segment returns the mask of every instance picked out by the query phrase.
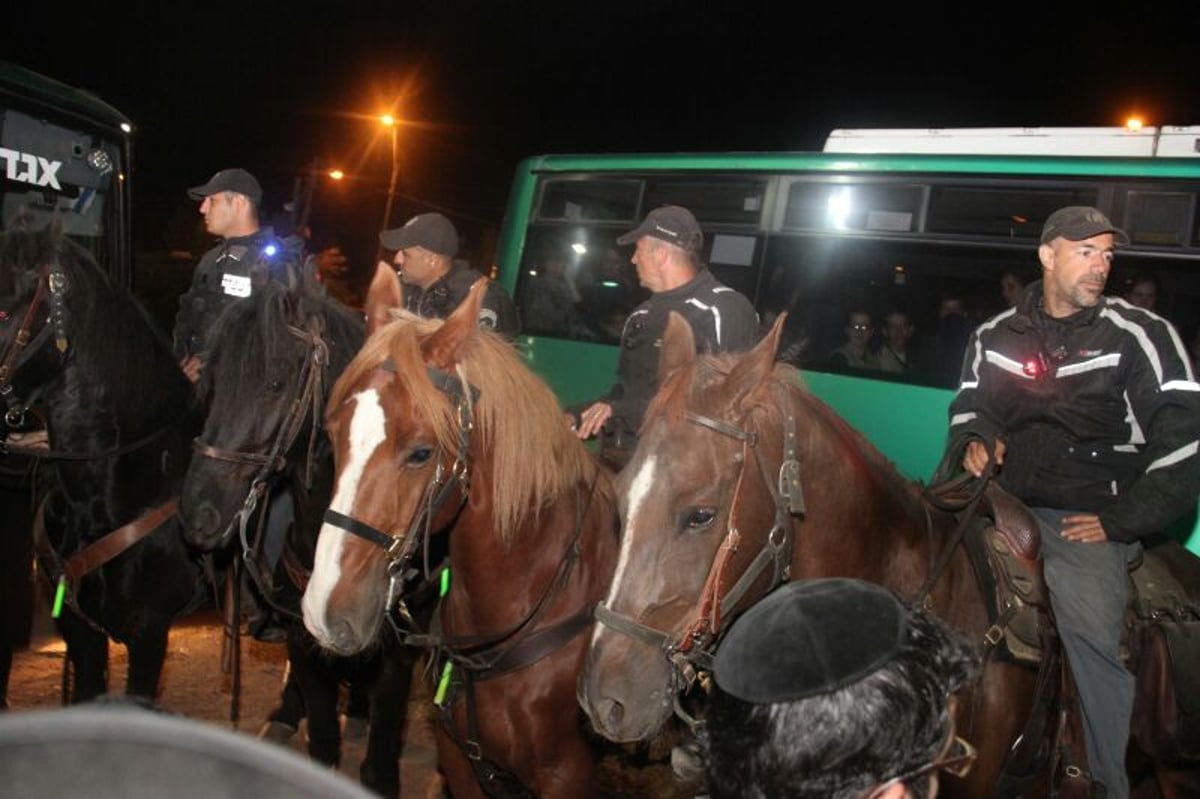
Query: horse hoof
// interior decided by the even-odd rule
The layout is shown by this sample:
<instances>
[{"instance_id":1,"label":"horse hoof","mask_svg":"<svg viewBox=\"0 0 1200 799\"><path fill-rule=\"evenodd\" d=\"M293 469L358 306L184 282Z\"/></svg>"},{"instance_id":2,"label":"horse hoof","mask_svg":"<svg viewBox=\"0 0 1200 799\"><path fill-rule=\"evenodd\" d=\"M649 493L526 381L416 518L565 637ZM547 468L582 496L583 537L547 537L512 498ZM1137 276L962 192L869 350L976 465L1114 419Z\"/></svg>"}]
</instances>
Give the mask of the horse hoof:
<instances>
[{"instance_id":1,"label":"horse hoof","mask_svg":"<svg viewBox=\"0 0 1200 799\"><path fill-rule=\"evenodd\" d=\"M342 735L343 741L357 743L365 740L368 728L368 721L364 718L352 716L343 717Z\"/></svg>"},{"instance_id":2,"label":"horse hoof","mask_svg":"<svg viewBox=\"0 0 1200 799\"><path fill-rule=\"evenodd\" d=\"M287 745L297 732L297 728L278 721L267 721L260 730L257 736L260 740L264 740L283 745Z\"/></svg>"}]
</instances>

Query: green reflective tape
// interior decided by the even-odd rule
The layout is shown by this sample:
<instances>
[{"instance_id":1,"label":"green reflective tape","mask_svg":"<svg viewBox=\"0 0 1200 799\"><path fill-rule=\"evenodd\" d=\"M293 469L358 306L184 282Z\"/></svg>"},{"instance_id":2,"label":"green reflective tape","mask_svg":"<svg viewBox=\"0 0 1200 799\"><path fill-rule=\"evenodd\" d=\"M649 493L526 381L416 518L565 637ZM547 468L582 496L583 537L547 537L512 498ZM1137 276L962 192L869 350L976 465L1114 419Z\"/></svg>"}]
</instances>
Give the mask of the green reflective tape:
<instances>
[{"instance_id":1,"label":"green reflective tape","mask_svg":"<svg viewBox=\"0 0 1200 799\"><path fill-rule=\"evenodd\" d=\"M60 617L65 596L66 584L65 576L60 576L57 582L57 586L52 608L52 619L58 619Z\"/></svg>"},{"instance_id":2,"label":"green reflective tape","mask_svg":"<svg viewBox=\"0 0 1200 799\"><path fill-rule=\"evenodd\" d=\"M435 694L434 701L435 705L442 705L449 687L453 662L447 661L444 665Z\"/></svg>"},{"instance_id":3,"label":"green reflective tape","mask_svg":"<svg viewBox=\"0 0 1200 799\"><path fill-rule=\"evenodd\" d=\"M439 597L443 597L447 595L450 583L450 569L448 565L441 573Z\"/></svg>"}]
</instances>

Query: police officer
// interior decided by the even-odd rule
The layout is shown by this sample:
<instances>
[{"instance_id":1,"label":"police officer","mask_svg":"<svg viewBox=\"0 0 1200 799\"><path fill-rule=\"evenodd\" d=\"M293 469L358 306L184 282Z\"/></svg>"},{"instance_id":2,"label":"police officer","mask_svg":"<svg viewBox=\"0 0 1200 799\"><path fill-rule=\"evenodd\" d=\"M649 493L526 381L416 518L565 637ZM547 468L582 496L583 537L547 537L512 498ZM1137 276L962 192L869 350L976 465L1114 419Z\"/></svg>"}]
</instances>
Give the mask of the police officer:
<instances>
[{"instance_id":1,"label":"police officer","mask_svg":"<svg viewBox=\"0 0 1200 799\"><path fill-rule=\"evenodd\" d=\"M463 263L455 260L459 244L458 234L452 223L440 213L431 212L413 216L403 227L382 231L379 238L384 248L395 251L393 262L404 285L404 300L406 310L428 318L446 318L463 300L474 283L483 276ZM489 281L478 321L480 327L491 330L510 338L516 335L518 326L516 308L503 288L493 281Z\"/></svg>"},{"instance_id":2,"label":"police officer","mask_svg":"<svg viewBox=\"0 0 1200 799\"><path fill-rule=\"evenodd\" d=\"M191 285L181 298L173 336L175 354L188 378L194 382L199 378L208 344L208 334L213 322L225 306L233 300L250 296L252 289L252 278L296 281L303 255L298 239L278 240L270 227L260 228L258 210L262 197L261 185L248 171L238 168L218 170L207 183L187 190L190 198L201 201L199 209L204 218L206 230L223 240L204 254L196 266Z\"/></svg>"},{"instance_id":3,"label":"police officer","mask_svg":"<svg viewBox=\"0 0 1200 799\"><path fill-rule=\"evenodd\" d=\"M629 457L646 409L658 386L658 369L662 339L671 310L682 315L691 325L699 353L715 353L749 349L757 337L758 317L751 303L741 294L719 282L698 260L704 237L692 212L678 206L662 206L650 212L640 226L616 239L619 245L637 244L631 260L636 266L639 282L653 294L629 315L622 331L616 383L607 395L578 414L568 413L579 437L585 439L604 431L601 450L612 465L622 465Z\"/></svg>"}]
</instances>

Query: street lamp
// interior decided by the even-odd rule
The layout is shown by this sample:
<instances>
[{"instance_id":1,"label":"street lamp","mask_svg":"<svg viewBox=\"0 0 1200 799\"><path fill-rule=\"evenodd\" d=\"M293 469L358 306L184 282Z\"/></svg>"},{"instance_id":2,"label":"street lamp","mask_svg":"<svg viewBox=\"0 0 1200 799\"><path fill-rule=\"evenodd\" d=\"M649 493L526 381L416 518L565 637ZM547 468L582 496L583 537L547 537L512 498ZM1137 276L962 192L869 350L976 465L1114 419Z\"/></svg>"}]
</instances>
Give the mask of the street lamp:
<instances>
[{"instance_id":1,"label":"street lamp","mask_svg":"<svg viewBox=\"0 0 1200 799\"><path fill-rule=\"evenodd\" d=\"M389 229L396 184L398 175L397 122L391 114L385 114L380 117L381 123L388 128L390 135L391 157L391 169L383 218L382 230Z\"/></svg>"}]
</instances>

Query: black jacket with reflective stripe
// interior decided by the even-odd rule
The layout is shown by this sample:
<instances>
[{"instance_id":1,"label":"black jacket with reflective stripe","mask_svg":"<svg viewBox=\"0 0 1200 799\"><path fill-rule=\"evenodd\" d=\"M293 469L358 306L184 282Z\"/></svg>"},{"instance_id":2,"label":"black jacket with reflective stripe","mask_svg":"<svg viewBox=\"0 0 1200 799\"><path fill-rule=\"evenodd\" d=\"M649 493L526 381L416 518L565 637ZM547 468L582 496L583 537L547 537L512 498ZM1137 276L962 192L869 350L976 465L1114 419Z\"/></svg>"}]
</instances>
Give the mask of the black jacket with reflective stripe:
<instances>
[{"instance_id":1,"label":"black jacket with reflective stripe","mask_svg":"<svg viewBox=\"0 0 1200 799\"><path fill-rule=\"evenodd\" d=\"M1028 285L1018 305L984 323L973 333L966 350L959 389L951 405L946 467L957 466L969 438L1004 439L1008 451L998 477L1000 484L1030 505L1098 513L1109 539L1129 541L1160 531L1195 505L1200 489L1200 388L1179 335L1167 320L1118 299L1106 297L1097 305L1064 319L1052 319L1042 309L1042 282Z\"/></svg>"}]
</instances>

